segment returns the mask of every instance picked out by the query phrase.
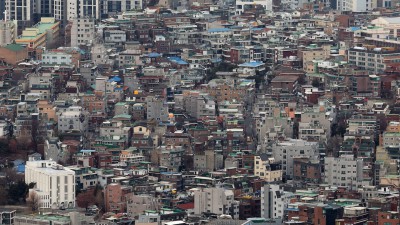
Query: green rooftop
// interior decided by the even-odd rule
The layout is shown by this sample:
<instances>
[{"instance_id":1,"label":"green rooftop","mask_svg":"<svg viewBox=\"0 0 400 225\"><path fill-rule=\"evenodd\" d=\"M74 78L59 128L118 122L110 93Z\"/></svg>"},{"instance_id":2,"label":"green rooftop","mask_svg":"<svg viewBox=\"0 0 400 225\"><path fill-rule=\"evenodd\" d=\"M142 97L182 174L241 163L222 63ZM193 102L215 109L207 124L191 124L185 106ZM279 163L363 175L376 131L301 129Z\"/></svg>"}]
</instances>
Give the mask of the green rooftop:
<instances>
[{"instance_id":1,"label":"green rooftop","mask_svg":"<svg viewBox=\"0 0 400 225\"><path fill-rule=\"evenodd\" d=\"M11 51L17 52L23 50L24 48L24 47L18 44L9 44L5 46L5 48Z\"/></svg>"}]
</instances>

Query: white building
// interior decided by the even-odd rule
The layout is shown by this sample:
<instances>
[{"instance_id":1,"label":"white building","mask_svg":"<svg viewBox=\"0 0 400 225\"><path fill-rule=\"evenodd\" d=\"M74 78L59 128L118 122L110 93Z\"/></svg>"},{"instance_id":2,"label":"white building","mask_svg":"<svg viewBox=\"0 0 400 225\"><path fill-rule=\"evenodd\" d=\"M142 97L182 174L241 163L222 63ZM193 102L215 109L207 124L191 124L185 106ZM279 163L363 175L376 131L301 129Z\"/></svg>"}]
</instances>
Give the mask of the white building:
<instances>
[{"instance_id":1,"label":"white building","mask_svg":"<svg viewBox=\"0 0 400 225\"><path fill-rule=\"evenodd\" d=\"M6 18L9 21L13 20L24 21L29 21L34 18L32 18L34 12L35 6L35 4L33 0L5 0Z\"/></svg>"},{"instance_id":2,"label":"white building","mask_svg":"<svg viewBox=\"0 0 400 225\"><path fill-rule=\"evenodd\" d=\"M377 1L375 0L338 0L337 3L337 10L342 11L362 12L370 11L371 10L375 8L377 4Z\"/></svg>"},{"instance_id":3,"label":"white building","mask_svg":"<svg viewBox=\"0 0 400 225\"><path fill-rule=\"evenodd\" d=\"M81 45L93 44L95 37L95 19L91 18L76 18L72 20L71 33L71 47L78 47Z\"/></svg>"},{"instance_id":4,"label":"white building","mask_svg":"<svg viewBox=\"0 0 400 225\"><path fill-rule=\"evenodd\" d=\"M43 64L56 65L71 65L72 63L72 55L61 52L44 52L42 55L42 62Z\"/></svg>"},{"instance_id":5,"label":"white building","mask_svg":"<svg viewBox=\"0 0 400 225\"><path fill-rule=\"evenodd\" d=\"M8 44L12 44L15 40L17 36L17 27L15 21L8 21L0 20L0 46L4 46Z\"/></svg>"},{"instance_id":6,"label":"white building","mask_svg":"<svg viewBox=\"0 0 400 225\"><path fill-rule=\"evenodd\" d=\"M293 196L293 193L283 191L283 188L276 184L265 184L261 189L261 217L268 219L279 219L282 221L284 214L284 210L290 202L290 200Z\"/></svg>"},{"instance_id":7,"label":"white building","mask_svg":"<svg viewBox=\"0 0 400 225\"><path fill-rule=\"evenodd\" d=\"M232 190L226 190L222 188L206 188L202 189L198 189L194 191L194 210L196 215L199 215L203 213L213 213L217 215L231 215L235 219L239 219L239 202L234 200L234 194Z\"/></svg>"},{"instance_id":8,"label":"white building","mask_svg":"<svg viewBox=\"0 0 400 225\"><path fill-rule=\"evenodd\" d=\"M273 12L272 11L273 1L271 0L236 0L236 15L238 15L242 14L247 6L261 5L267 11Z\"/></svg>"},{"instance_id":9,"label":"white building","mask_svg":"<svg viewBox=\"0 0 400 225\"><path fill-rule=\"evenodd\" d=\"M361 159L354 159L354 155L343 155L338 158L332 157L325 157L325 183L330 185L348 187L353 190L357 190L360 185L362 185L363 177L363 170L364 164Z\"/></svg>"},{"instance_id":10,"label":"white building","mask_svg":"<svg viewBox=\"0 0 400 225\"><path fill-rule=\"evenodd\" d=\"M65 111L60 113L58 117L58 129L59 133L64 133L68 131L73 131L86 132L88 128L88 119L85 112L84 111L81 106L71 106Z\"/></svg>"},{"instance_id":11,"label":"white building","mask_svg":"<svg viewBox=\"0 0 400 225\"><path fill-rule=\"evenodd\" d=\"M39 198L39 203L41 208L60 208L58 207L73 208L75 205L75 173L71 170L62 166L57 164L55 161L47 160L35 160L31 159L26 163L25 176L25 182L29 184L30 183L35 183L36 185L34 189L30 190L30 192L36 192Z\"/></svg>"},{"instance_id":12,"label":"white building","mask_svg":"<svg viewBox=\"0 0 400 225\"><path fill-rule=\"evenodd\" d=\"M282 162L282 168L284 175L288 178L292 178L293 174L293 157L306 156L316 159L318 159L318 142L309 142L304 140L296 139L290 139L281 142L279 141L275 142L271 147L272 155L275 160Z\"/></svg>"},{"instance_id":13,"label":"white building","mask_svg":"<svg viewBox=\"0 0 400 225\"><path fill-rule=\"evenodd\" d=\"M126 42L126 32L121 30L105 30L104 33L104 38L105 42L112 43L117 43Z\"/></svg>"},{"instance_id":14,"label":"white building","mask_svg":"<svg viewBox=\"0 0 400 225\"><path fill-rule=\"evenodd\" d=\"M66 0L67 2L67 10L68 20L71 20L75 18L88 17L98 19L100 19L100 0Z\"/></svg>"}]
</instances>

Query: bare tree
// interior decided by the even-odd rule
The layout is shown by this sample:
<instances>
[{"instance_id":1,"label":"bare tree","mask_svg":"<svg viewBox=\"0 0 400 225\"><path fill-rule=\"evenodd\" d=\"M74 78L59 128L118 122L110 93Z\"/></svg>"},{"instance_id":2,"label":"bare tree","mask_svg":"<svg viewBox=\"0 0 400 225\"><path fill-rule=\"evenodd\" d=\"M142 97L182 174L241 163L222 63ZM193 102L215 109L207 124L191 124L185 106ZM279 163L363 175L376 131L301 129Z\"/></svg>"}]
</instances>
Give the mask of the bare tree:
<instances>
[{"instance_id":1,"label":"bare tree","mask_svg":"<svg viewBox=\"0 0 400 225\"><path fill-rule=\"evenodd\" d=\"M40 198L38 194L37 195L36 191L33 190L29 192L29 195L27 201L29 205L30 205L33 212L34 212L38 211L40 204Z\"/></svg>"}]
</instances>

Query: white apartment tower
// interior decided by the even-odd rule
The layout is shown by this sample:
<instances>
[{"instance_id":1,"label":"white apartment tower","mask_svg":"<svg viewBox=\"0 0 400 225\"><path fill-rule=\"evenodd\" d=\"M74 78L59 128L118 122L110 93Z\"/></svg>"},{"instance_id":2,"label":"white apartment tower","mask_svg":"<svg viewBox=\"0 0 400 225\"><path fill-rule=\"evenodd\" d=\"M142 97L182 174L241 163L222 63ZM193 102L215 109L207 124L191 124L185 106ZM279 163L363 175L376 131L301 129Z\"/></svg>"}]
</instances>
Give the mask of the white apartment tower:
<instances>
[{"instance_id":1,"label":"white apartment tower","mask_svg":"<svg viewBox=\"0 0 400 225\"><path fill-rule=\"evenodd\" d=\"M29 21L32 19L32 16L35 11L35 5L33 0L5 0L6 17L7 20ZM5 1L4 0L0 0L3 1Z\"/></svg>"},{"instance_id":2,"label":"white apartment tower","mask_svg":"<svg viewBox=\"0 0 400 225\"><path fill-rule=\"evenodd\" d=\"M75 18L88 17L98 19L100 19L100 0L65 0L63 1L67 1L67 10L68 20L71 20Z\"/></svg>"},{"instance_id":3,"label":"white apartment tower","mask_svg":"<svg viewBox=\"0 0 400 225\"><path fill-rule=\"evenodd\" d=\"M39 198L39 203L41 208L71 208L75 207L75 175L74 171L57 164L56 162L49 160L40 160L31 158L26 164L25 175L25 182L29 184L30 183L35 183L36 185L34 189L29 191L35 191Z\"/></svg>"}]
</instances>

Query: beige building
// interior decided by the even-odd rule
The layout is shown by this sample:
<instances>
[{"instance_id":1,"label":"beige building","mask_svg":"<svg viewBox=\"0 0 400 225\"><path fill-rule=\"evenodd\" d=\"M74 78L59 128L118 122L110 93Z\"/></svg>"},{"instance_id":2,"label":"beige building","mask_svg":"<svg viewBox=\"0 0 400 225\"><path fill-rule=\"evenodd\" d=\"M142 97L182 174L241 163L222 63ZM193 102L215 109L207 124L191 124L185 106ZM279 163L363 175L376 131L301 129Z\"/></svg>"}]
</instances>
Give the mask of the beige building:
<instances>
[{"instance_id":1,"label":"beige building","mask_svg":"<svg viewBox=\"0 0 400 225\"><path fill-rule=\"evenodd\" d=\"M282 175L283 173L281 168L281 164L279 162L275 162L274 158L269 158L266 154L262 154L259 156L255 156L254 159L254 175L259 177L267 182L269 182L278 181L282 179Z\"/></svg>"},{"instance_id":2,"label":"beige building","mask_svg":"<svg viewBox=\"0 0 400 225\"><path fill-rule=\"evenodd\" d=\"M39 101L37 106L39 111L39 115L43 118L47 118L48 121L57 121L56 107L47 100L39 100Z\"/></svg>"},{"instance_id":3,"label":"beige building","mask_svg":"<svg viewBox=\"0 0 400 225\"><path fill-rule=\"evenodd\" d=\"M0 46L4 46L10 44L12 44L15 40L17 36L17 27L14 21L8 21L0 20Z\"/></svg>"},{"instance_id":4,"label":"beige building","mask_svg":"<svg viewBox=\"0 0 400 225\"><path fill-rule=\"evenodd\" d=\"M306 68L306 63L315 60L324 60L328 58L330 54L330 48L332 48L328 45L325 45L321 47L319 47L315 44L311 44L311 45L307 47L301 51L299 51L300 55L299 57L302 57L303 61L303 68Z\"/></svg>"}]
</instances>

